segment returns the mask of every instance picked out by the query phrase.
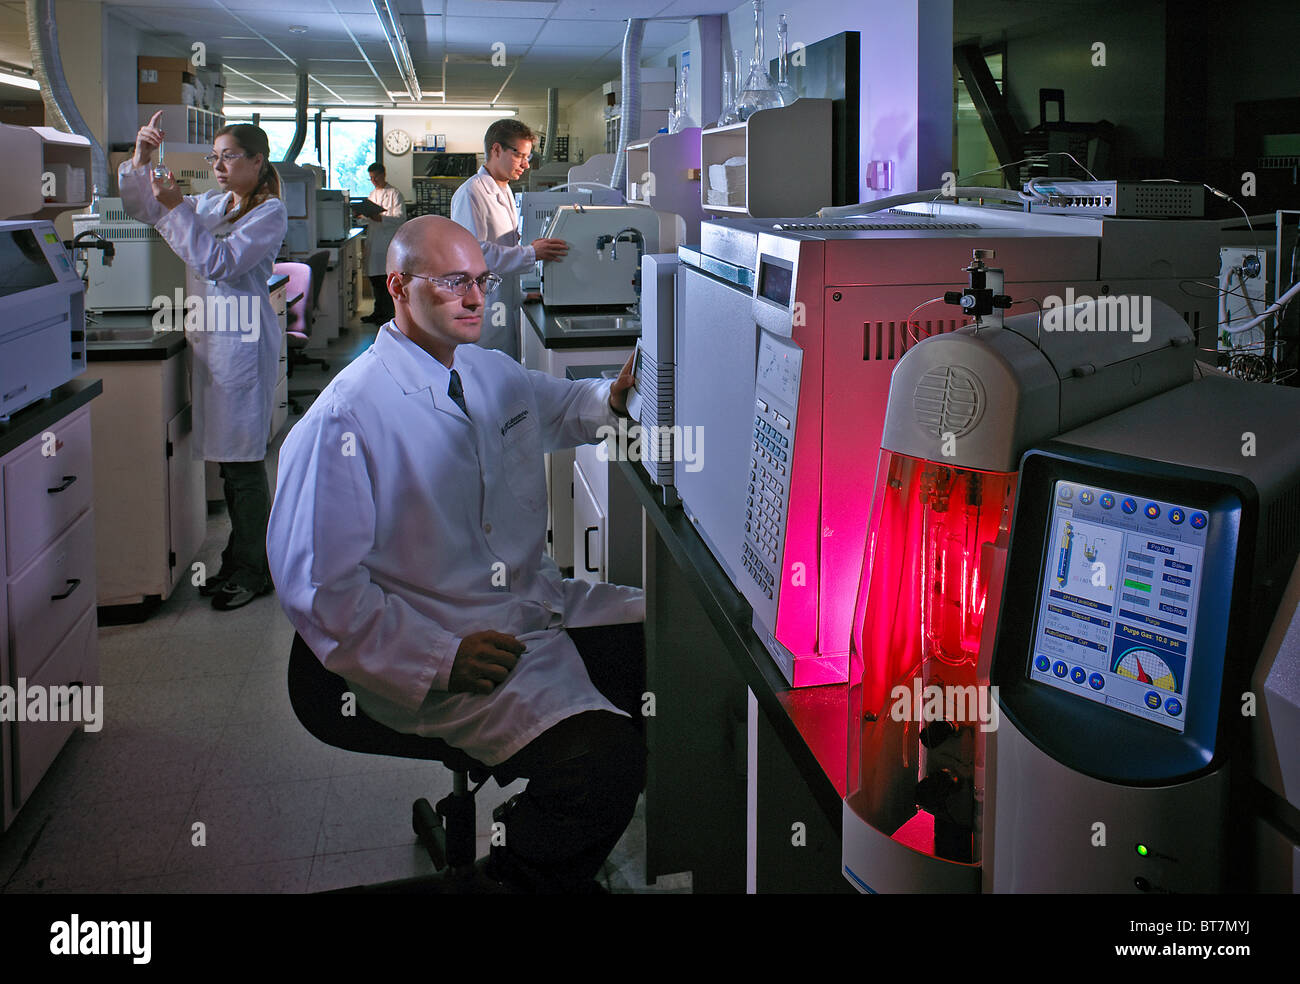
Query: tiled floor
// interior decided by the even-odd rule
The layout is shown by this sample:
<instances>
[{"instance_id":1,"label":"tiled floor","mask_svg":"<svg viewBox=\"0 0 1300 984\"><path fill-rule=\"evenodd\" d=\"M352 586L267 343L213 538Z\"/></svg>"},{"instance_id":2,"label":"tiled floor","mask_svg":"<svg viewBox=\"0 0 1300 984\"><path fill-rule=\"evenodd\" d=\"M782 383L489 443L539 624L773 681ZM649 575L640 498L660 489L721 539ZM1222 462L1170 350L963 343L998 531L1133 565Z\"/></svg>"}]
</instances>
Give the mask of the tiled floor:
<instances>
[{"instance_id":1,"label":"tiled floor","mask_svg":"<svg viewBox=\"0 0 1300 984\"><path fill-rule=\"evenodd\" d=\"M410 826L411 802L422 795L434 803L451 789L451 775L442 765L350 753L320 744L295 719L287 698L285 675L293 631L272 594L230 614L217 612L186 583L143 624L100 628L100 655L105 702L102 732L76 732L8 832L0 836L0 890L7 892L309 892L409 878L433 871ZM644 884L644 824L640 810L601 874L606 886L617 892L689 892L689 875L660 879L655 887ZM295 371L292 388L318 388L372 337L354 331L329 347L330 374L315 369ZM486 854L492 809L524 786L522 782L501 789L490 781L477 796L479 850ZM228 530L224 510L209 517L207 539L199 557L214 571ZM272 485L278 442L267 459Z\"/></svg>"}]
</instances>

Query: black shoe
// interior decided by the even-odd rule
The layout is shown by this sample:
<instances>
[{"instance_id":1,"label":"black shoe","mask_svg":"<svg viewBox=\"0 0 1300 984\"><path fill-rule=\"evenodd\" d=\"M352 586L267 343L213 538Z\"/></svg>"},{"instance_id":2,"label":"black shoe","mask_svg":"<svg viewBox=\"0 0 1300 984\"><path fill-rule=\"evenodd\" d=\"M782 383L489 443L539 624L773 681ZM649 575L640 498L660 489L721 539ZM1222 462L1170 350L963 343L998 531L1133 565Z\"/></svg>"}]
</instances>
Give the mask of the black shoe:
<instances>
[{"instance_id":1,"label":"black shoe","mask_svg":"<svg viewBox=\"0 0 1300 984\"><path fill-rule=\"evenodd\" d=\"M212 599L213 608L220 611L229 611L243 607L258 597L268 593L274 588L272 583L268 578L261 587L256 589L245 586L238 581L233 579L226 581Z\"/></svg>"},{"instance_id":2,"label":"black shoe","mask_svg":"<svg viewBox=\"0 0 1300 984\"><path fill-rule=\"evenodd\" d=\"M218 574L206 580L204 584L200 585L198 589L200 596L205 597L211 597L217 594L228 580L230 575L219 572Z\"/></svg>"}]
</instances>

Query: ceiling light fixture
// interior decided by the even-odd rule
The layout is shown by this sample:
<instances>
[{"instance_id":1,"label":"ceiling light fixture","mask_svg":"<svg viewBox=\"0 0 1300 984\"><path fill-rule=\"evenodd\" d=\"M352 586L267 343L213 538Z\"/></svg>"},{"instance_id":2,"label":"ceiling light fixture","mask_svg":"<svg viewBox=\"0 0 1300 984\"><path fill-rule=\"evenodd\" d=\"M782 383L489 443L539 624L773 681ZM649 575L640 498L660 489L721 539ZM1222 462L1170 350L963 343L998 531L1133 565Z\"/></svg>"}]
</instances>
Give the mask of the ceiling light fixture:
<instances>
[{"instance_id":1,"label":"ceiling light fixture","mask_svg":"<svg viewBox=\"0 0 1300 984\"><path fill-rule=\"evenodd\" d=\"M424 108L405 106L399 107L368 105L322 106L316 105L309 108L309 114L321 113L327 119L353 118L361 116L381 115L387 117L426 117L449 116L503 118L517 115L518 109L484 106L459 106L445 107L439 104ZM240 114L289 119L294 115L294 105L287 104L250 104L234 107ZM232 107L228 106L226 116L228 120L237 120L231 113Z\"/></svg>"},{"instance_id":2,"label":"ceiling light fixture","mask_svg":"<svg viewBox=\"0 0 1300 984\"><path fill-rule=\"evenodd\" d=\"M296 34L304 34L308 31L308 27L304 25L289 25L288 32Z\"/></svg>"},{"instance_id":3,"label":"ceiling light fixture","mask_svg":"<svg viewBox=\"0 0 1300 984\"><path fill-rule=\"evenodd\" d=\"M10 74L6 72L0 71L0 84L4 84L39 91L40 89L40 84L35 78L19 75Z\"/></svg>"},{"instance_id":4,"label":"ceiling light fixture","mask_svg":"<svg viewBox=\"0 0 1300 984\"><path fill-rule=\"evenodd\" d=\"M398 70L407 88L407 93L413 101L419 102L422 95L405 33L388 0L371 0L373 8L383 31Z\"/></svg>"}]
</instances>

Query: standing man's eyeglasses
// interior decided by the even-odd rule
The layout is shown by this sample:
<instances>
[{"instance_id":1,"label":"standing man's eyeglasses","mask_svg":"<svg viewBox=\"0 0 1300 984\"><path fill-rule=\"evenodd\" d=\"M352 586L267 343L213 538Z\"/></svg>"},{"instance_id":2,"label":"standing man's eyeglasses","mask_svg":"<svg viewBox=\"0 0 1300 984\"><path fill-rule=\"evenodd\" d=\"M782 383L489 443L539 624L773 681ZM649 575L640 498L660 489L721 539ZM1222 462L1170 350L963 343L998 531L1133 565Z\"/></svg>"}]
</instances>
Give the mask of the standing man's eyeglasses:
<instances>
[{"instance_id":1,"label":"standing man's eyeglasses","mask_svg":"<svg viewBox=\"0 0 1300 984\"><path fill-rule=\"evenodd\" d=\"M505 149L510 151L519 161L528 161L532 155L530 154L524 154L520 152L515 148L509 145L499 144L501 146Z\"/></svg>"}]
</instances>

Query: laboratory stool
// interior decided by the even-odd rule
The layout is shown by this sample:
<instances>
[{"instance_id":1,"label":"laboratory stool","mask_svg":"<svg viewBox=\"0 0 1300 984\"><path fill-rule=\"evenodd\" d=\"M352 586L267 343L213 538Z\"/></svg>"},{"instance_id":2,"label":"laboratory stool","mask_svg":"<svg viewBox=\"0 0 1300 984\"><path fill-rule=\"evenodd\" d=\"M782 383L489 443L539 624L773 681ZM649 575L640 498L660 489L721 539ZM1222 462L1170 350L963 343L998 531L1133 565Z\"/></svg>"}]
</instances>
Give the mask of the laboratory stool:
<instances>
[{"instance_id":1,"label":"laboratory stool","mask_svg":"<svg viewBox=\"0 0 1300 984\"><path fill-rule=\"evenodd\" d=\"M326 669L300 636L295 634L288 667L288 687L291 704L300 722L317 740L348 751L443 762L453 773L453 791L433 808L424 797L413 803L413 828L439 873L448 868L451 879L467 885L474 879L476 847L475 794L492 774L486 766L439 739L397 732L357 711L352 717L342 714L344 695L351 689L344 679ZM402 886L410 891L429 879L414 879ZM501 786L511 781L497 777Z\"/></svg>"},{"instance_id":2,"label":"laboratory stool","mask_svg":"<svg viewBox=\"0 0 1300 984\"><path fill-rule=\"evenodd\" d=\"M485 876L476 865L476 829L475 794L490 777L504 788L519 777L489 767L438 739L394 731L358 711L353 717L342 714L344 696L351 689L344 679L325 668L300 635L295 634L288 667L288 688L292 709L305 728L317 739L335 747L363 753L440 761L453 771L453 791L433 808L423 797L413 804L413 828L440 875L381 886L383 891L438 891L495 892L508 891ZM645 684L645 640L642 622L567 629L595 686L617 707L629 713L639 731L645 724L639 709Z\"/></svg>"}]
</instances>

